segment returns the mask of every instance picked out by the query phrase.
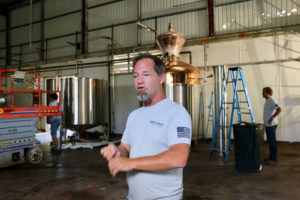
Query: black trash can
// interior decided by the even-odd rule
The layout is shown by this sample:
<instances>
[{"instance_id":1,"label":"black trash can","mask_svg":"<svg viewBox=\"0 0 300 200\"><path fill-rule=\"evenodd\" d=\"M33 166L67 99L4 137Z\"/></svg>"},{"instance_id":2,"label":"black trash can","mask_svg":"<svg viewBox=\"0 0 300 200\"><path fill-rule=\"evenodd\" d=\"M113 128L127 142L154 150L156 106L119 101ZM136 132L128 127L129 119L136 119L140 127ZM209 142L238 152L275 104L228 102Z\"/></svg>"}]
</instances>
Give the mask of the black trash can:
<instances>
[{"instance_id":1,"label":"black trash can","mask_svg":"<svg viewBox=\"0 0 300 200\"><path fill-rule=\"evenodd\" d=\"M237 171L246 172L254 172L262 170L263 156L264 132L264 125L262 124L243 123L233 125L234 140L235 150L235 167Z\"/></svg>"}]
</instances>

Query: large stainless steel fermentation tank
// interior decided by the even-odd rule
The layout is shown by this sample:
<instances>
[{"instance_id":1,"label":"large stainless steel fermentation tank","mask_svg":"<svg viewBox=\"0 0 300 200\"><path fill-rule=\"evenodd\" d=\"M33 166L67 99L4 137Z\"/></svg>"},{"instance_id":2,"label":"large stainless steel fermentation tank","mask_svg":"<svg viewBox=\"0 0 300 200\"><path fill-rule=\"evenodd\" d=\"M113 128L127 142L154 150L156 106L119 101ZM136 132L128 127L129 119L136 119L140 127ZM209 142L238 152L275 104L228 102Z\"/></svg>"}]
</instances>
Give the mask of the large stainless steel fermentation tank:
<instances>
[{"instance_id":1,"label":"large stainless steel fermentation tank","mask_svg":"<svg viewBox=\"0 0 300 200\"><path fill-rule=\"evenodd\" d=\"M62 115L63 125L67 128L73 130L78 131L89 128L99 125L106 125L108 122L108 108L107 81L98 79L78 77L74 76L69 76L65 77L59 77L59 87L61 91ZM51 89L57 87L56 84L57 80L53 79L46 79L46 88Z\"/></svg>"}]
</instances>

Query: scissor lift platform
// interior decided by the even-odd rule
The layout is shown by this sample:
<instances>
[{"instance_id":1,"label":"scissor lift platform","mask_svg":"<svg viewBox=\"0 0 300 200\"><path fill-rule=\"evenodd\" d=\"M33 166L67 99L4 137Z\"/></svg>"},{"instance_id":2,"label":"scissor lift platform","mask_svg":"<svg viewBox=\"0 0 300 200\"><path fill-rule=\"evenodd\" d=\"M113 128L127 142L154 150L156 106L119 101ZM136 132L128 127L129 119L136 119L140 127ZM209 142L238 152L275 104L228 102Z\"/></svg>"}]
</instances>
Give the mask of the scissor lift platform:
<instances>
[{"instance_id":1,"label":"scissor lift platform","mask_svg":"<svg viewBox=\"0 0 300 200\"><path fill-rule=\"evenodd\" d=\"M27 72L19 72L12 70L0 70L0 97L9 99L9 101L5 107L0 107L0 167L4 167L29 161L31 163L35 164L40 162L43 155L41 150L39 147L41 143L35 138L35 134L37 131L37 122L39 117L61 115L60 97L59 84L57 84L57 90L53 91L41 90L41 77L39 73ZM44 93L59 93L59 101L58 106L52 106L42 105L41 100L41 95ZM28 93L32 98L32 105L23 107L15 106L15 96L17 93L19 98L23 95L28 97ZM18 89L14 87L15 83L19 81L29 83L30 87L25 89ZM20 74L17 77L16 74Z\"/></svg>"}]
</instances>

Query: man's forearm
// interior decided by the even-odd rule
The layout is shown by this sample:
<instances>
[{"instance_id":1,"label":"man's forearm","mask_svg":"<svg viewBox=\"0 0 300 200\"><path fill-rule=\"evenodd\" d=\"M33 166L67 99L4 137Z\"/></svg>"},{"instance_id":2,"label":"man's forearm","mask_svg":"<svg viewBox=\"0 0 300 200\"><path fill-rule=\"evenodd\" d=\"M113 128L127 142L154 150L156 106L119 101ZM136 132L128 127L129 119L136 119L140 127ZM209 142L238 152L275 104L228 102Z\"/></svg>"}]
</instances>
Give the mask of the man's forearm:
<instances>
[{"instance_id":1,"label":"man's forearm","mask_svg":"<svg viewBox=\"0 0 300 200\"><path fill-rule=\"evenodd\" d=\"M129 150L130 152L129 146L128 148L125 144L121 143L118 147L118 148L120 152L120 156L123 157L129 157Z\"/></svg>"},{"instance_id":2,"label":"man's forearm","mask_svg":"<svg viewBox=\"0 0 300 200\"><path fill-rule=\"evenodd\" d=\"M120 155L120 157L112 158L109 162L109 167L111 175L115 177L117 173L121 171L125 172L134 170L149 171L159 171L168 170L185 166L187 162L189 151L190 146L186 144L177 144L170 147L170 149L166 151L154 156L135 158L131 158L125 157ZM130 147L128 151L130 153ZM120 148L120 153L122 151ZM125 147L126 150L126 144Z\"/></svg>"},{"instance_id":3,"label":"man's forearm","mask_svg":"<svg viewBox=\"0 0 300 200\"><path fill-rule=\"evenodd\" d=\"M180 144L180 146L175 149L171 149L157 155L153 156L145 157L130 159L130 164L132 169L134 170L153 171L157 171L168 170L185 166L188 158L189 152L189 145L185 144Z\"/></svg>"},{"instance_id":4,"label":"man's forearm","mask_svg":"<svg viewBox=\"0 0 300 200\"><path fill-rule=\"evenodd\" d=\"M272 115L272 119L276 118L280 113L282 109L281 108L280 106L279 108L277 108L275 113Z\"/></svg>"}]
</instances>

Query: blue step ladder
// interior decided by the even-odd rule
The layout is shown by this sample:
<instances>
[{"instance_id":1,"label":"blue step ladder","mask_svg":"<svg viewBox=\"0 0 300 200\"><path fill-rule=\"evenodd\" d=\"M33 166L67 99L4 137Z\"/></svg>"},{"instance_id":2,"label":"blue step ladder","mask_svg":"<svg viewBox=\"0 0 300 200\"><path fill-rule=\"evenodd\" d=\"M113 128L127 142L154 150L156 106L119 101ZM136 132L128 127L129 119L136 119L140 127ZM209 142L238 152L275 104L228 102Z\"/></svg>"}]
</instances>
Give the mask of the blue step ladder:
<instances>
[{"instance_id":1,"label":"blue step ladder","mask_svg":"<svg viewBox=\"0 0 300 200\"><path fill-rule=\"evenodd\" d=\"M226 83L223 89L223 93L221 101L220 109L218 113L217 123L215 125L213 133L213 136L211 148L209 154L210 158L214 149L214 145L216 137L217 132L219 128L224 128L219 126L222 110L224 109L225 103L225 100L226 90L228 83L232 83L233 93L233 102L229 103L226 103L227 104L232 104L231 114L230 119L230 125L227 127L229 128L227 141L227 147L225 157L225 162L227 162L230 149L231 149L231 135L234 112L235 108L237 111L238 122L242 122L242 115L250 115L252 123L256 123L255 122L253 111L248 93L242 69L239 67L237 67L233 68L229 68L228 71L227 76ZM244 101L239 101L238 93L243 93L245 96L246 100ZM242 89L238 89L238 84L240 80L242 83ZM247 104L247 106L245 107L240 107L240 104ZM246 110L249 112L241 112L241 110ZM231 76L231 82L229 79Z\"/></svg>"},{"instance_id":2,"label":"blue step ladder","mask_svg":"<svg viewBox=\"0 0 300 200\"><path fill-rule=\"evenodd\" d=\"M209 122L212 122L212 129L215 125L214 108L214 91L213 93L212 91L210 100L209 111L207 121L206 131L204 137L204 143L208 142L207 141L207 137L209 126Z\"/></svg>"}]
</instances>

